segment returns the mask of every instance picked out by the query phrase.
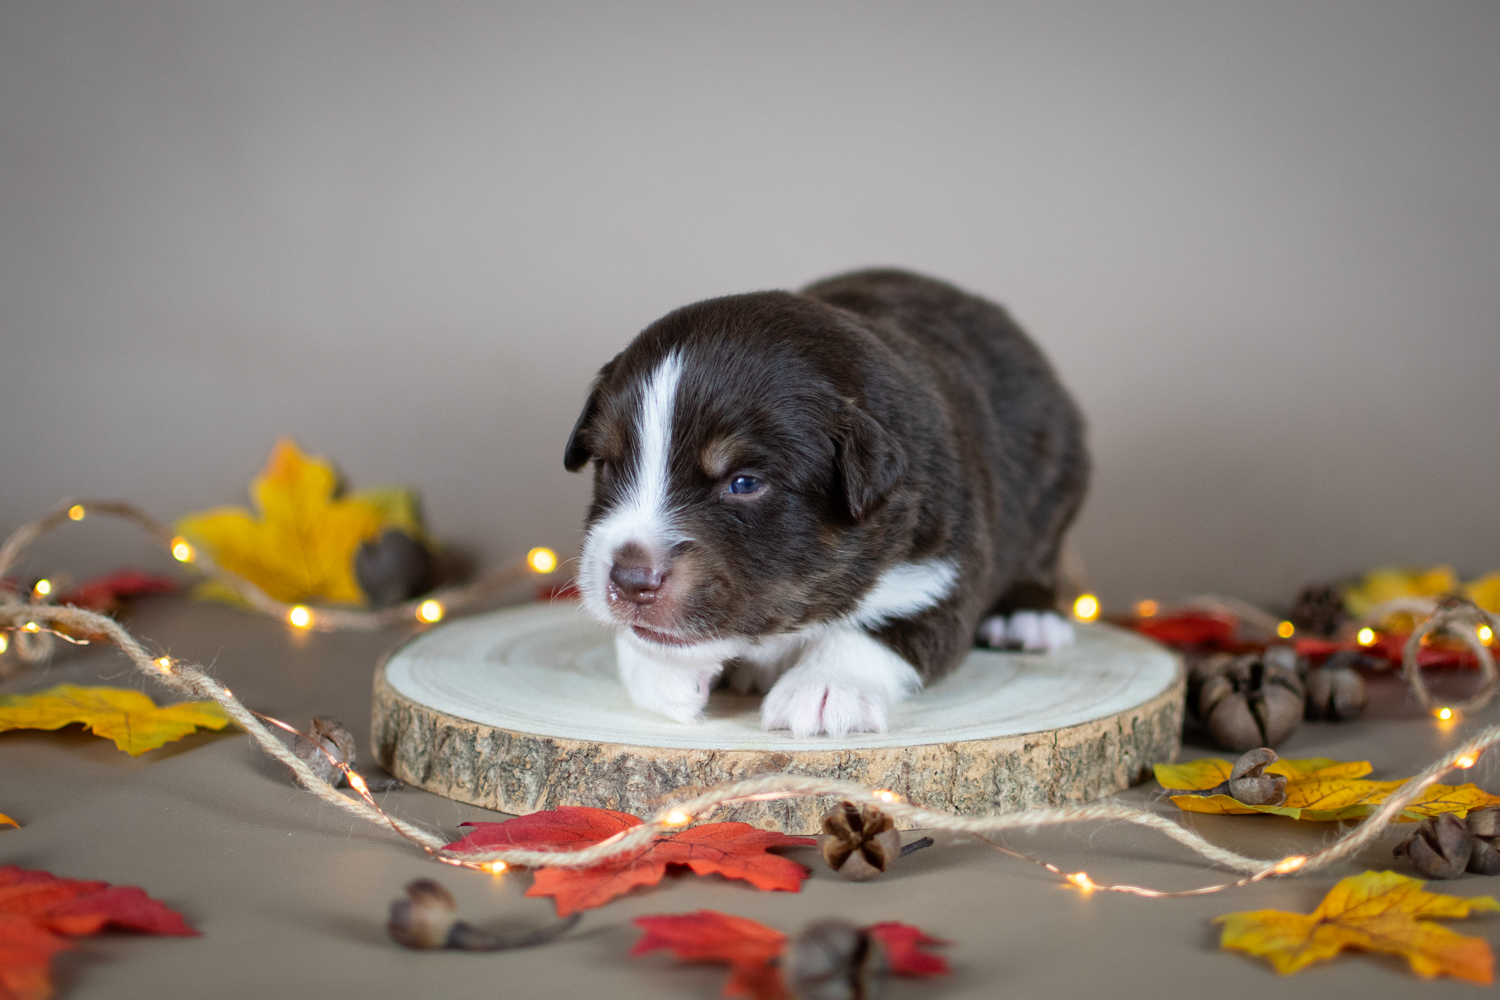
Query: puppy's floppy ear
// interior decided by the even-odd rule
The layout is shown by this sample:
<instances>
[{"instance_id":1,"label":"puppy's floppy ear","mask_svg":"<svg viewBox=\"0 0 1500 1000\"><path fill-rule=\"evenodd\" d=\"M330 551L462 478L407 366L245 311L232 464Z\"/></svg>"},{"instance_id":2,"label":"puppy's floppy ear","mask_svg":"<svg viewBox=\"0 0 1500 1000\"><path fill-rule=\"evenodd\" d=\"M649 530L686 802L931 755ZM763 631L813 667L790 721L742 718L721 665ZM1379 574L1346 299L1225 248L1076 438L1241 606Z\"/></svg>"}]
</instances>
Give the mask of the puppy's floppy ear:
<instances>
[{"instance_id":1,"label":"puppy's floppy ear","mask_svg":"<svg viewBox=\"0 0 1500 1000\"><path fill-rule=\"evenodd\" d=\"M845 400L839 408L835 433L836 464L849 511L856 521L862 520L879 506L906 470L907 457L899 442L885 431L881 424L853 400Z\"/></svg>"},{"instance_id":2,"label":"puppy's floppy ear","mask_svg":"<svg viewBox=\"0 0 1500 1000\"><path fill-rule=\"evenodd\" d=\"M597 414L601 393L601 384L614 367L616 361L612 360L603 367L593 380L583 408L574 426L565 449L564 460L565 469L570 472L576 472L582 469L593 455L586 442L585 429Z\"/></svg>"}]
</instances>

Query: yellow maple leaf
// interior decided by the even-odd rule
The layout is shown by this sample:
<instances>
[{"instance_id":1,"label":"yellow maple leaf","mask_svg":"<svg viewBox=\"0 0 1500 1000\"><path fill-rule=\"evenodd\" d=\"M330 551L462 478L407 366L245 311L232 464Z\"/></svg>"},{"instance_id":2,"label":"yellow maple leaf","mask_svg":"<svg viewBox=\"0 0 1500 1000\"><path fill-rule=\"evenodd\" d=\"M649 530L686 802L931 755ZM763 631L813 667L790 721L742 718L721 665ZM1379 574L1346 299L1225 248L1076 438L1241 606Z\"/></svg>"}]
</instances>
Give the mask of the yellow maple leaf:
<instances>
[{"instance_id":1,"label":"yellow maple leaf","mask_svg":"<svg viewBox=\"0 0 1500 1000\"><path fill-rule=\"evenodd\" d=\"M1368 871L1337 882L1311 915L1268 910L1229 913L1213 921L1222 925L1221 946L1269 959L1278 972L1289 975L1315 962L1330 959L1347 948L1404 956L1418 975L1428 978L1445 974L1484 985L1493 982L1493 953L1485 939L1467 937L1430 922L1430 918L1463 918L1480 911L1500 911L1500 903L1488 896L1465 898L1423 891L1424 882L1391 872Z\"/></svg>"},{"instance_id":2,"label":"yellow maple leaf","mask_svg":"<svg viewBox=\"0 0 1500 1000\"><path fill-rule=\"evenodd\" d=\"M1459 590L1459 580L1451 566L1437 566L1427 569L1410 569L1389 567L1372 570L1355 583L1344 588L1343 599L1346 610L1354 619L1362 619L1381 603L1399 598L1436 597ZM1390 617L1400 621L1389 621L1383 626L1398 631L1411 631L1411 615L1399 614Z\"/></svg>"},{"instance_id":3,"label":"yellow maple leaf","mask_svg":"<svg viewBox=\"0 0 1500 1000\"><path fill-rule=\"evenodd\" d=\"M0 813L0 826L10 826L19 827L20 823L2 813Z\"/></svg>"},{"instance_id":4,"label":"yellow maple leaf","mask_svg":"<svg viewBox=\"0 0 1500 1000\"><path fill-rule=\"evenodd\" d=\"M337 474L327 462L305 456L291 439L279 440L262 473L251 482L251 493L260 516L242 508L219 508L181 518L176 526L179 533L207 551L220 566L249 580L271 597L289 603L363 603L364 597L354 574L354 556L360 544L377 536L388 523L409 529L415 525L414 505L407 494L405 506L393 498L398 491L339 497ZM222 598L230 595L224 587L205 587L201 595Z\"/></svg>"},{"instance_id":5,"label":"yellow maple leaf","mask_svg":"<svg viewBox=\"0 0 1500 1000\"><path fill-rule=\"evenodd\" d=\"M1487 574L1464 585L1463 592L1480 607L1493 614L1500 614L1500 571Z\"/></svg>"},{"instance_id":6,"label":"yellow maple leaf","mask_svg":"<svg viewBox=\"0 0 1500 1000\"><path fill-rule=\"evenodd\" d=\"M1265 767L1265 773L1287 776L1286 800L1278 805L1247 805L1227 794L1172 796L1172 801L1186 812L1241 815L1268 813L1309 821L1333 821L1359 818L1370 814L1389 795L1405 782L1361 780L1373 769L1369 761L1340 762L1322 758L1294 760L1280 759ZM1453 812L1462 817L1471 809L1500 804L1500 796L1491 795L1474 784L1452 785L1435 784L1428 787L1398 815L1396 822L1411 822L1444 812ZM1176 765L1155 765L1157 781L1168 790L1200 791L1214 788L1228 780L1233 764L1227 760L1209 758Z\"/></svg>"},{"instance_id":7,"label":"yellow maple leaf","mask_svg":"<svg viewBox=\"0 0 1500 1000\"><path fill-rule=\"evenodd\" d=\"M44 690L21 695L0 695L0 731L21 728L52 730L80 722L100 736L114 740L119 749L136 756L189 734L199 727L216 730L223 729L231 721L220 705L213 701L184 702L159 708L145 693L128 689L61 684Z\"/></svg>"}]
</instances>

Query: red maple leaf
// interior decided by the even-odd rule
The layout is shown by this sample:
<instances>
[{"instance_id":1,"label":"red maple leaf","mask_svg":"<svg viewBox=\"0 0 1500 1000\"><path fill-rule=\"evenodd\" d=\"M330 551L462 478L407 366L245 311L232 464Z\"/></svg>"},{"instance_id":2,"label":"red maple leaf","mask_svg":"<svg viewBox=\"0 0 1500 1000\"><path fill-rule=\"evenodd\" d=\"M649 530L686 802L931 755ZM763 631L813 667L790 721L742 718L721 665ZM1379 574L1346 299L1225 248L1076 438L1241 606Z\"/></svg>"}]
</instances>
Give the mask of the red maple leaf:
<instances>
[{"instance_id":1,"label":"red maple leaf","mask_svg":"<svg viewBox=\"0 0 1500 1000\"><path fill-rule=\"evenodd\" d=\"M785 935L755 921L710 910L701 910L687 914L644 916L631 921L646 932L629 953L634 957L661 948L669 949L679 959L700 962L722 962L730 965L732 972L723 992L724 997L750 997L754 1000L785 1000L786 992L778 969L774 963L785 943Z\"/></svg>"},{"instance_id":2,"label":"red maple leaf","mask_svg":"<svg viewBox=\"0 0 1500 1000\"><path fill-rule=\"evenodd\" d=\"M43 1000L51 995L50 958L54 953L73 947L66 937L92 934L109 925L153 934L195 936L198 932L184 923L182 916L137 888L59 878L47 872L25 870L13 865L0 867L0 1000Z\"/></svg>"},{"instance_id":3,"label":"red maple leaf","mask_svg":"<svg viewBox=\"0 0 1500 1000\"><path fill-rule=\"evenodd\" d=\"M636 887L658 884L671 866L684 866L699 875L716 874L748 882L762 890L797 891L811 871L794 861L767 852L774 847L815 845L817 840L756 829L742 822L707 823L670 836L659 836L640 849L582 869L539 867L527 896L553 896L559 917L596 907ZM621 812L583 807L563 807L496 823L469 823L472 832L447 848L459 852L513 848L544 849L583 849L640 824L641 819Z\"/></svg>"},{"instance_id":4,"label":"red maple leaf","mask_svg":"<svg viewBox=\"0 0 1500 1000\"><path fill-rule=\"evenodd\" d=\"M951 970L943 957L920 950L925 946L943 946L952 942L928 936L918 928L897 922L881 922L864 929L867 934L881 943L885 951L890 971L895 975L918 977L946 974Z\"/></svg>"},{"instance_id":5,"label":"red maple leaf","mask_svg":"<svg viewBox=\"0 0 1500 1000\"><path fill-rule=\"evenodd\" d=\"M115 611L124 599L137 596L175 592L178 588L178 583L170 577L123 568L107 575L90 579L60 595L56 603L102 612Z\"/></svg>"},{"instance_id":6,"label":"red maple leaf","mask_svg":"<svg viewBox=\"0 0 1500 1000\"><path fill-rule=\"evenodd\" d=\"M684 961L725 963L731 967L731 976L722 992L725 997L748 997L754 1000L786 1000L787 992L777 962L785 945L786 935L755 921L710 910L700 910L693 913L637 917L632 922L646 931L629 953L634 957L663 947ZM918 928L895 922L884 922L864 928L865 933L880 942L885 951L889 971L897 976L922 977L945 974L951 971L943 958L919 950L923 947L949 943L927 935Z\"/></svg>"}]
</instances>

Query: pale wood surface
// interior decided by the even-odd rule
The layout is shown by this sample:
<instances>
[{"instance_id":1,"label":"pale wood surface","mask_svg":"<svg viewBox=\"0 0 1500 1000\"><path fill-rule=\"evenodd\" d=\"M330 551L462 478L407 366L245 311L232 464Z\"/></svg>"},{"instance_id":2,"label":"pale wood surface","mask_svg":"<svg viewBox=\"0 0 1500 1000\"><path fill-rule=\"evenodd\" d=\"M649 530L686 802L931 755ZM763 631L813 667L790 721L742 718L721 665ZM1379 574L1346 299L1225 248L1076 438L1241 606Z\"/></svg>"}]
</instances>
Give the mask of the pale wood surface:
<instances>
[{"instance_id":1,"label":"pale wood surface","mask_svg":"<svg viewBox=\"0 0 1500 1000\"><path fill-rule=\"evenodd\" d=\"M1047 655L974 651L954 673L893 709L889 733L798 739L784 731L764 732L757 723L759 698L716 691L702 725L682 725L633 707L615 677L611 635L569 605L531 605L440 626L400 648L376 674L372 729L381 764L410 783L461 801L519 813L565 805L592 805L641 814L651 812L668 793L775 771L843 778L893 790L928 806L975 814L1095 799L1127 787L1178 750L1183 681L1176 657L1131 634L1100 625L1082 626L1077 648ZM729 817L794 833L814 833L824 804L809 799L738 806Z\"/></svg>"}]
</instances>

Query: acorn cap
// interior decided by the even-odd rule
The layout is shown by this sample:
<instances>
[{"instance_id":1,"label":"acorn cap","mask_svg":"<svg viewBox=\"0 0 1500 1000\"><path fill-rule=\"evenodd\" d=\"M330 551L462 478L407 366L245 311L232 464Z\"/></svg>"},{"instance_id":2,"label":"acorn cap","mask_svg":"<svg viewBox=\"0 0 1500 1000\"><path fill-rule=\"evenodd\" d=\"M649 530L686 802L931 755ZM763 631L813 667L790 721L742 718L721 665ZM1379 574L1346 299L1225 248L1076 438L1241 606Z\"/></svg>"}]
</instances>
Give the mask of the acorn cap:
<instances>
[{"instance_id":1,"label":"acorn cap","mask_svg":"<svg viewBox=\"0 0 1500 1000\"><path fill-rule=\"evenodd\" d=\"M445 948L457 919L456 901L449 891L431 879L417 879L405 886L406 898L392 901L387 928L390 936L405 947L424 950Z\"/></svg>"}]
</instances>

